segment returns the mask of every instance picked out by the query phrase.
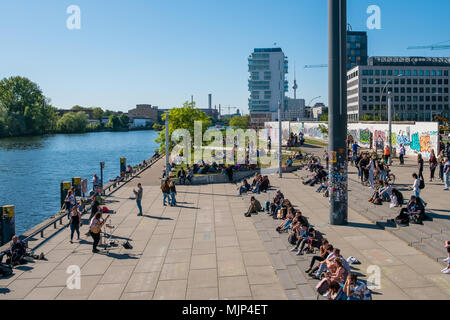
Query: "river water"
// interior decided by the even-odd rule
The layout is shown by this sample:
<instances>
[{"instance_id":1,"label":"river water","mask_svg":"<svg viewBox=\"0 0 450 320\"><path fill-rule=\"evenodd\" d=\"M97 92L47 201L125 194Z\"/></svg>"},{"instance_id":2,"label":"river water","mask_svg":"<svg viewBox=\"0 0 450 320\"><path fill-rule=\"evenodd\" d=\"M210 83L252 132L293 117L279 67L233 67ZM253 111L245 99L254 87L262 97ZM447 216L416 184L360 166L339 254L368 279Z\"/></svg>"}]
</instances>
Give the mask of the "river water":
<instances>
[{"instance_id":1,"label":"river water","mask_svg":"<svg viewBox=\"0 0 450 320\"><path fill-rule=\"evenodd\" d=\"M27 137L0 139L0 205L16 205L16 234L21 234L58 212L60 207L60 182L65 181L71 181L71 177L80 177L88 179L90 190L92 186L91 181L95 172L100 178L100 162L105 162L104 177L104 184L120 174L120 157L127 157L127 164L135 165L151 157L158 146L154 141L159 133L152 131L132 131L128 132L104 132L68 135L50 135L42 137Z\"/></svg>"}]
</instances>

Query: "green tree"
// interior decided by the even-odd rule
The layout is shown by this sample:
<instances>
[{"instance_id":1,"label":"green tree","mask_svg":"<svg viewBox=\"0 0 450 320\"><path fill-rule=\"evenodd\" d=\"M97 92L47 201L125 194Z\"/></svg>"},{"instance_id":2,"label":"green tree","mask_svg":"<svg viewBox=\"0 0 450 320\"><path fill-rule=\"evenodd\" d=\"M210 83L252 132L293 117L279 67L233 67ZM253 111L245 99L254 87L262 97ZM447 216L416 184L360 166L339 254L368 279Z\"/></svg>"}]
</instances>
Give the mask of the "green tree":
<instances>
[{"instance_id":1,"label":"green tree","mask_svg":"<svg viewBox=\"0 0 450 320\"><path fill-rule=\"evenodd\" d=\"M38 85L27 78L17 76L15 77L5 78L0 81L0 113L2 114L4 135L15 136L37 134L43 134L54 130L56 121L56 109L49 105L49 100L43 94Z\"/></svg>"},{"instance_id":2,"label":"green tree","mask_svg":"<svg viewBox=\"0 0 450 320\"><path fill-rule=\"evenodd\" d=\"M113 114L112 113L109 117L108 127L113 129L114 130L118 130L121 126L120 118Z\"/></svg>"},{"instance_id":3,"label":"green tree","mask_svg":"<svg viewBox=\"0 0 450 320\"><path fill-rule=\"evenodd\" d=\"M362 121L373 121L374 119L374 117L373 116L368 114L364 114L362 118Z\"/></svg>"},{"instance_id":4,"label":"green tree","mask_svg":"<svg viewBox=\"0 0 450 320\"><path fill-rule=\"evenodd\" d=\"M248 115L244 116L234 116L230 119L229 124L233 129L246 129L250 128L251 121L250 120L250 116Z\"/></svg>"},{"instance_id":5,"label":"green tree","mask_svg":"<svg viewBox=\"0 0 450 320\"><path fill-rule=\"evenodd\" d=\"M95 120L101 120L103 116L104 112L100 107L97 107L93 109L92 119L93 118Z\"/></svg>"},{"instance_id":6,"label":"green tree","mask_svg":"<svg viewBox=\"0 0 450 320\"><path fill-rule=\"evenodd\" d=\"M323 113L325 114L322 114L319 120L319 121L326 122L328 121L328 113Z\"/></svg>"},{"instance_id":7,"label":"green tree","mask_svg":"<svg viewBox=\"0 0 450 320\"><path fill-rule=\"evenodd\" d=\"M169 110L169 135L170 137L175 130L180 129L187 129L190 133L192 140L194 137L194 121L202 121L202 134L212 125L212 121L205 113L200 110L195 108L195 102L190 102L190 103L186 101L181 108L174 108ZM160 145L161 152L165 152L165 125L163 125L161 129L160 136L154 140ZM174 145L170 138L170 144L169 148L172 149ZM166 117L166 114L162 114L162 121L165 121Z\"/></svg>"},{"instance_id":8,"label":"green tree","mask_svg":"<svg viewBox=\"0 0 450 320\"><path fill-rule=\"evenodd\" d=\"M129 126L129 121L130 121L129 117L125 114L121 114L119 118L120 124L121 127L124 128L128 128Z\"/></svg>"},{"instance_id":9,"label":"green tree","mask_svg":"<svg viewBox=\"0 0 450 320\"><path fill-rule=\"evenodd\" d=\"M57 131L61 133L81 133L85 132L87 127L88 121L88 117L85 112L81 111L76 113L74 112L70 112L63 115L57 122Z\"/></svg>"}]
</instances>

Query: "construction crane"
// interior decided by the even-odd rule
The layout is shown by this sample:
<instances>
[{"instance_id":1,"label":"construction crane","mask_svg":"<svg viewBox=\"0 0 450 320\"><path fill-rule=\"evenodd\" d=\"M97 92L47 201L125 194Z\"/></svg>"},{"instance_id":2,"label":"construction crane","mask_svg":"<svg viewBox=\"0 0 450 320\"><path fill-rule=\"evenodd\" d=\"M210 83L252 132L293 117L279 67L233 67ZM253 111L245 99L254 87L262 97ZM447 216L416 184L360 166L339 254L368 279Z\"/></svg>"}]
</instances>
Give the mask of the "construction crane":
<instances>
[{"instance_id":1,"label":"construction crane","mask_svg":"<svg viewBox=\"0 0 450 320\"><path fill-rule=\"evenodd\" d=\"M328 68L328 64L320 64L316 65L305 65L304 69L305 67L305 69L310 68Z\"/></svg>"},{"instance_id":2,"label":"construction crane","mask_svg":"<svg viewBox=\"0 0 450 320\"><path fill-rule=\"evenodd\" d=\"M411 50L426 49L435 50L446 50L450 49L450 45L444 45L442 44L450 42L450 40L448 41L447 41L439 43L433 45L421 46L411 46L406 49Z\"/></svg>"}]
</instances>

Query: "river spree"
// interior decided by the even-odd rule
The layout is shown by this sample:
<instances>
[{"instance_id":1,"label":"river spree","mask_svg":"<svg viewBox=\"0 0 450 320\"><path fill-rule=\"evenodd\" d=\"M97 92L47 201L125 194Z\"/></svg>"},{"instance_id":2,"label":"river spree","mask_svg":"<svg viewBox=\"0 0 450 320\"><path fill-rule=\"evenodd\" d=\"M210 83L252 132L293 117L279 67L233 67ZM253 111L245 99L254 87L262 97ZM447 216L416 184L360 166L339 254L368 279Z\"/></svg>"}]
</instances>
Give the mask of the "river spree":
<instances>
[{"instance_id":1,"label":"river spree","mask_svg":"<svg viewBox=\"0 0 450 320\"><path fill-rule=\"evenodd\" d=\"M71 181L72 177L88 178L90 190L92 186L91 181L94 173L100 174L100 162L105 162L104 177L104 184L120 174L120 157L127 157L127 164L135 165L151 157L158 146L154 141L159 133L152 131L131 131L129 132L104 132L69 135L52 135L41 137L31 137L0 139L0 205L14 204L16 208L16 233L20 234L24 232L58 212L60 207L60 182L65 181Z\"/></svg>"}]
</instances>

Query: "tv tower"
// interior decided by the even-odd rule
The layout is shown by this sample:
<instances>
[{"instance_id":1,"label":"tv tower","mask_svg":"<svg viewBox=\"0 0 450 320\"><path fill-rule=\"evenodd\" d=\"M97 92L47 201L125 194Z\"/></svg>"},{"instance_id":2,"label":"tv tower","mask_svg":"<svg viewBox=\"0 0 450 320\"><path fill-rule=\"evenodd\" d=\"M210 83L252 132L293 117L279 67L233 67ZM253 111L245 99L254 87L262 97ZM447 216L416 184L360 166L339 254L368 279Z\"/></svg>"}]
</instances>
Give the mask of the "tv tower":
<instances>
[{"instance_id":1,"label":"tv tower","mask_svg":"<svg viewBox=\"0 0 450 320\"><path fill-rule=\"evenodd\" d=\"M296 99L296 92L298 88L298 86L296 80L296 67L294 63L294 84L292 88L293 88L294 92L294 99Z\"/></svg>"}]
</instances>

